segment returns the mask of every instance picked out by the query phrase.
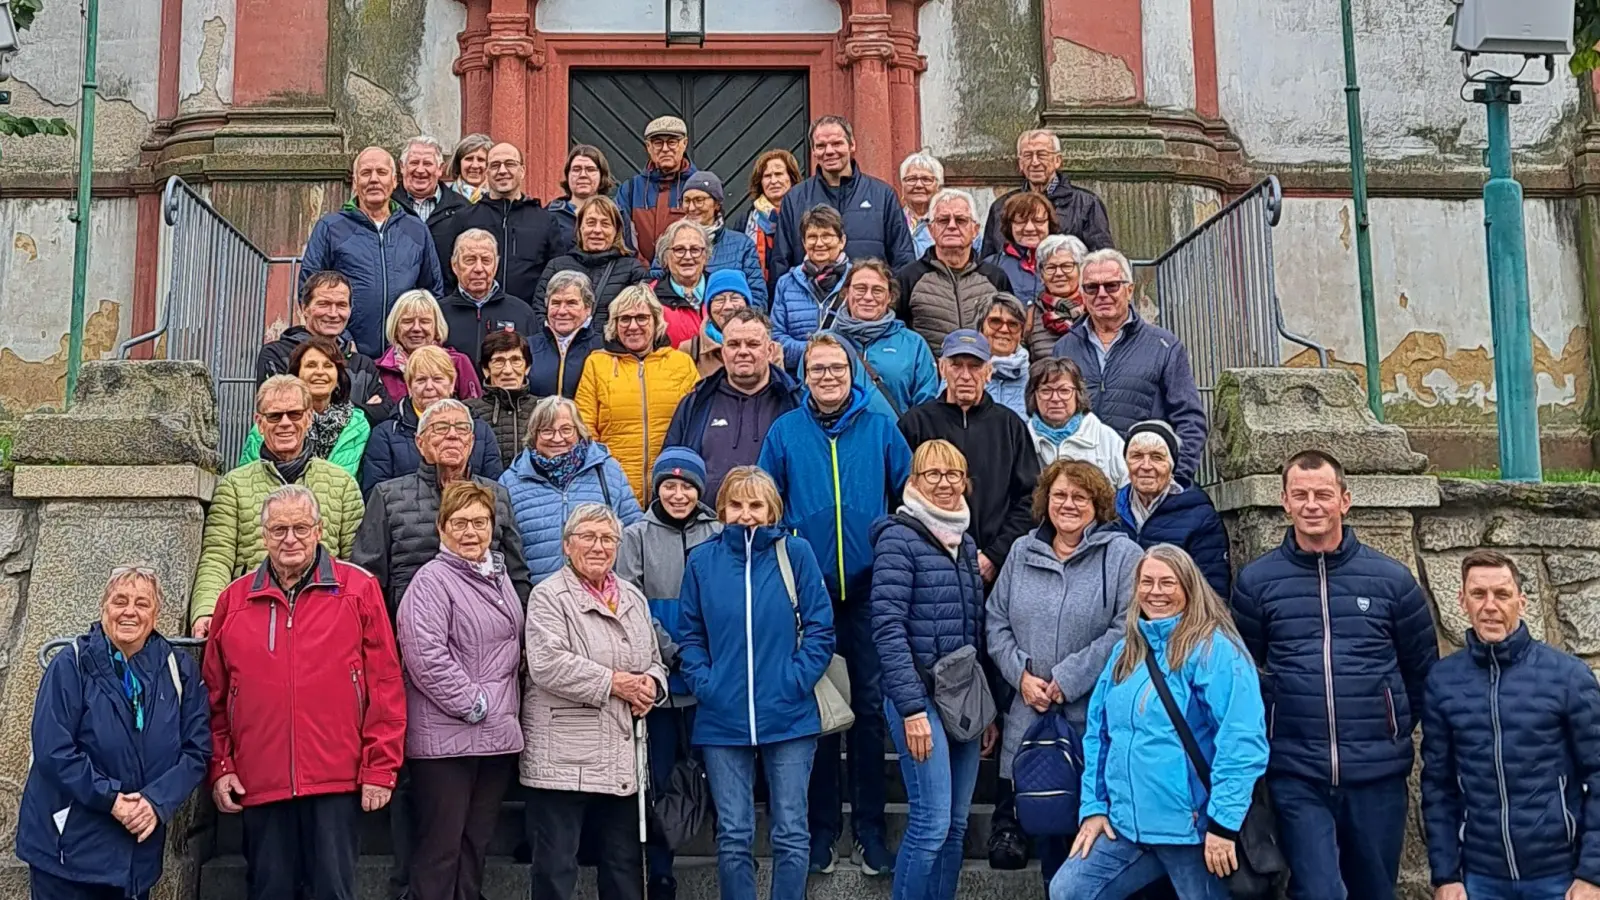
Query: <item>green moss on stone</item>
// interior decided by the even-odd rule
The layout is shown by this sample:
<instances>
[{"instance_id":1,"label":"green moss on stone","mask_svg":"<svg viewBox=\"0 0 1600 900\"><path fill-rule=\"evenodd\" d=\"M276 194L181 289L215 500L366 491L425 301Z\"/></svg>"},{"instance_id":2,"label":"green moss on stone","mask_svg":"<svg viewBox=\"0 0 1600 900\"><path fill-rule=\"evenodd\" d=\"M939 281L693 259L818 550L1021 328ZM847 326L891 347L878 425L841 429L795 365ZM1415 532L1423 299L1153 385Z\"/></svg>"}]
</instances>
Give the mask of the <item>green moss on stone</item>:
<instances>
[{"instance_id":1,"label":"green moss on stone","mask_svg":"<svg viewBox=\"0 0 1600 900\"><path fill-rule=\"evenodd\" d=\"M1038 126L1043 92L1042 20L1039 5L1011 0L962 0L950 4L955 55L962 76L956 90L963 130L969 137L965 146L951 157L1013 157L1016 134Z\"/></svg>"}]
</instances>

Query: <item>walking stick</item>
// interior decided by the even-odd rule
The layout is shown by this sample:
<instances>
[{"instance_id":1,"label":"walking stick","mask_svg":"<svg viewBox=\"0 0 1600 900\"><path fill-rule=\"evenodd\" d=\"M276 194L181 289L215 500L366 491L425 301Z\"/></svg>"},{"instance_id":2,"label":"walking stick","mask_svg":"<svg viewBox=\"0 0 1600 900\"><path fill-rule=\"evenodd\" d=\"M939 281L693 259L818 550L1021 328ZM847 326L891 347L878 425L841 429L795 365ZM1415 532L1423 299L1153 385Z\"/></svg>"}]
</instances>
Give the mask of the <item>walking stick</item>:
<instances>
[{"instance_id":1,"label":"walking stick","mask_svg":"<svg viewBox=\"0 0 1600 900\"><path fill-rule=\"evenodd\" d=\"M647 790L649 779L649 768L647 744L648 736L645 719L637 716L634 722L635 759L639 822L639 839L641 846L642 872L643 887L645 892L641 897L648 897L649 871L647 842L648 836L647 799Z\"/></svg>"}]
</instances>

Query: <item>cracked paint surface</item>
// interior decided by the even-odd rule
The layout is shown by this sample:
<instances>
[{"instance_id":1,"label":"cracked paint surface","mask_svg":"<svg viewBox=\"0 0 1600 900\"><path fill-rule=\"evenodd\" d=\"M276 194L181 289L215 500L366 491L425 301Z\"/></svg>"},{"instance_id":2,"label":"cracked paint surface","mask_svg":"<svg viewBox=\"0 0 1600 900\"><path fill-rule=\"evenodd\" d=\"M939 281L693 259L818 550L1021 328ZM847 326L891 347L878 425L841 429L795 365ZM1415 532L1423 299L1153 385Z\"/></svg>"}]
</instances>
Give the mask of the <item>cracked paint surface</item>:
<instances>
[{"instance_id":1,"label":"cracked paint surface","mask_svg":"<svg viewBox=\"0 0 1600 900\"><path fill-rule=\"evenodd\" d=\"M220 0L184 0L184 22L202 22L201 27L184 27L180 51L179 102L178 107L180 114L222 108L233 101L233 3Z\"/></svg>"},{"instance_id":2,"label":"cracked paint surface","mask_svg":"<svg viewBox=\"0 0 1600 900\"><path fill-rule=\"evenodd\" d=\"M1043 80L1040 13L1037 4L1021 0L962 0L958 3L925 3L919 10L920 51L927 57L928 67L920 79L923 142L940 158L967 156L992 157L1011 156L1016 134L1037 126Z\"/></svg>"}]
</instances>

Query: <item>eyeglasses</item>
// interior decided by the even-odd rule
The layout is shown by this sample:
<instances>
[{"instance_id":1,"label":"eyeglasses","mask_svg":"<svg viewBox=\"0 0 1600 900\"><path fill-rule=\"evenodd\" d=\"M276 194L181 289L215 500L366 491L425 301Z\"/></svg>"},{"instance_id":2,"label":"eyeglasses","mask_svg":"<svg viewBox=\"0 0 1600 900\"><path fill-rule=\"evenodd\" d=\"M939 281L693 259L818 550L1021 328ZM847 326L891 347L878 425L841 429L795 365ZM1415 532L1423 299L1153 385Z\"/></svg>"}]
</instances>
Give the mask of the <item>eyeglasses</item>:
<instances>
[{"instance_id":1,"label":"eyeglasses","mask_svg":"<svg viewBox=\"0 0 1600 900\"><path fill-rule=\"evenodd\" d=\"M834 378L842 378L849 374L850 368L849 364L831 364L827 365L808 366L805 370L808 374L813 374L821 377Z\"/></svg>"},{"instance_id":2,"label":"eyeglasses","mask_svg":"<svg viewBox=\"0 0 1600 900\"><path fill-rule=\"evenodd\" d=\"M619 546L620 540L616 535L591 532L575 532L570 536L573 541L583 547L592 548L597 546L609 549Z\"/></svg>"},{"instance_id":3,"label":"eyeglasses","mask_svg":"<svg viewBox=\"0 0 1600 900\"><path fill-rule=\"evenodd\" d=\"M461 436L470 435L473 431L473 426L471 422L437 422L429 425L425 432L431 435L442 436L453 433Z\"/></svg>"},{"instance_id":4,"label":"eyeglasses","mask_svg":"<svg viewBox=\"0 0 1600 900\"><path fill-rule=\"evenodd\" d=\"M1042 272L1047 275L1069 275L1078 271L1078 266L1074 263L1069 262L1060 264L1049 264L1042 267Z\"/></svg>"},{"instance_id":5,"label":"eyeglasses","mask_svg":"<svg viewBox=\"0 0 1600 900\"><path fill-rule=\"evenodd\" d=\"M491 359L488 364L488 370L496 370L513 368L519 365L526 366L526 361L519 355L506 357L496 357Z\"/></svg>"},{"instance_id":6,"label":"eyeglasses","mask_svg":"<svg viewBox=\"0 0 1600 900\"><path fill-rule=\"evenodd\" d=\"M973 224L975 220L968 216L940 216L932 218L932 223L939 228L945 228L954 225L958 227L965 227Z\"/></svg>"},{"instance_id":7,"label":"eyeglasses","mask_svg":"<svg viewBox=\"0 0 1600 900\"><path fill-rule=\"evenodd\" d=\"M1020 152L1017 157L1023 161L1047 161L1056 155L1056 151L1050 150L1030 150Z\"/></svg>"},{"instance_id":8,"label":"eyeglasses","mask_svg":"<svg viewBox=\"0 0 1600 900\"><path fill-rule=\"evenodd\" d=\"M1047 399L1068 399L1074 397L1076 393L1075 387L1066 386L1064 387L1043 387L1038 389L1036 393L1036 397Z\"/></svg>"},{"instance_id":9,"label":"eyeglasses","mask_svg":"<svg viewBox=\"0 0 1600 900\"><path fill-rule=\"evenodd\" d=\"M958 485L964 480L966 473L958 470L942 470L928 469L918 474L930 484L943 484Z\"/></svg>"},{"instance_id":10,"label":"eyeglasses","mask_svg":"<svg viewBox=\"0 0 1600 900\"><path fill-rule=\"evenodd\" d=\"M492 519L485 517L476 517L470 518L452 517L446 521L445 528L449 531L457 533L468 531L488 531L492 525Z\"/></svg>"},{"instance_id":11,"label":"eyeglasses","mask_svg":"<svg viewBox=\"0 0 1600 900\"><path fill-rule=\"evenodd\" d=\"M677 257L687 259L696 259L706 254L706 248L702 246L696 247L674 247L669 248L671 253Z\"/></svg>"},{"instance_id":12,"label":"eyeglasses","mask_svg":"<svg viewBox=\"0 0 1600 900\"><path fill-rule=\"evenodd\" d=\"M685 207L692 207L696 208L714 206L716 202L715 198L708 195L700 197L682 197L682 205Z\"/></svg>"},{"instance_id":13,"label":"eyeglasses","mask_svg":"<svg viewBox=\"0 0 1600 900\"><path fill-rule=\"evenodd\" d=\"M1081 285L1081 289L1085 295L1094 296L1101 294L1113 295L1132 282L1118 280L1104 283L1085 283Z\"/></svg>"},{"instance_id":14,"label":"eyeglasses","mask_svg":"<svg viewBox=\"0 0 1600 900\"><path fill-rule=\"evenodd\" d=\"M278 525L270 526L265 529L268 536L277 541L282 541L292 534L297 539L306 541L316 530L320 523L312 524Z\"/></svg>"},{"instance_id":15,"label":"eyeglasses","mask_svg":"<svg viewBox=\"0 0 1600 900\"><path fill-rule=\"evenodd\" d=\"M631 314L612 317L619 326L648 326L652 321L653 317L648 314Z\"/></svg>"},{"instance_id":16,"label":"eyeglasses","mask_svg":"<svg viewBox=\"0 0 1600 900\"><path fill-rule=\"evenodd\" d=\"M1012 318L995 316L986 318L983 324L987 330L992 331L1020 332L1022 328L1022 323Z\"/></svg>"},{"instance_id":17,"label":"eyeglasses","mask_svg":"<svg viewBox=\"0 0 1600 900\"><path fill-rule=\"evenodd\" d=\"M292 420L299 420L307 411L305 407L300 409L271 412L258 413L262 418L270 424L277 424L282 422L287 419Z\"/></svg>"},{"instance_id":18,"label":"eyeglasses","mask_svg":"<svg viewBox=\"0 0 1600 900\"><path fill-rule=\"evenodd\" d=\"M553 428L549 428L541 429L536 432L536 438L543 440L553 440L557 439L568 440L576 438L577 434L576 428L570 425Z\"/></svg>"},{"instance_id":19,"label":"eyeglasses","mask_svg":"<svg viewBox=\"0 0 1600 900\"><path fill-rule=\"evenodd\" d=\"M908 185L938 185L937 179L930 175L909 175L901 179L902 183Z\"/></svg>"},{"instance_id":20,"label":"eyeglasses","mask_svg":"<svg viewBox=\"0 0 1600 900\"><path fill-rule=\"evenodd\" d=\"M110 571L110 578L115 579L125 575L131 574L152 579L157 578L157 573L153 568L142 565L131 565L115 567Z\"/></svg>"},{"instance_id":21,"label":"eyeglasses","mask_svg":"<svg viewBox=\"0 0 1600 900\"><path fill-rule=\"evenodd\" d=\"M677 136L668 135L648 138L647 141L648 146L654 149L667 149L676 146L682 142L686 142L686 138Z\"/></svg>"}]
</instances>

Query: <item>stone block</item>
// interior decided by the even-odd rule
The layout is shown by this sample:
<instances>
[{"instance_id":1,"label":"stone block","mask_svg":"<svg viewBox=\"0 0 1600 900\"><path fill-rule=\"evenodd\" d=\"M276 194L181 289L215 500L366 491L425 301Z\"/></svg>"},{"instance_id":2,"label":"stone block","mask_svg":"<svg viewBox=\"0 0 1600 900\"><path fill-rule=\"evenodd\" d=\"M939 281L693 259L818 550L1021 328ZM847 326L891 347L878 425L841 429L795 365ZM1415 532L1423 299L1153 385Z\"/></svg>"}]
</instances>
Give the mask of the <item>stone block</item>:
<instances>
[{"instance_id":1,"label":"stone block","mask_svg":"<svg viewBox=\"0 0 1600 900\"><path fill-rule=\"evenodd\" d=\"M1568 552L1550 552L1545 555L1545 564L1552 584L1559 586L1600 579L1600 551L1572 551Z\"/></svg>"},{"instance_id":2,"label":"stone block","mask_svg":"<svg viewBox=\"0 0 1600 900\"><path fill-rule=\"evenodd\" d=\"M1409 511L1401 509L1353 508L1345 519L1345 524L1354 529L1362 543L1401 562L1420 578L1415 542L1415 519Z\"/></svg>"},{"instance_id":3,"label":"stone block","mask_svg":"<svg viewBox=\"0 0 1600 900\"><path fill-rule=\"evenodd\" d=\"M1319 449L1339 459L1349 474L1421 474L1427 466L1427 458L1411 450L1404 429L1377 422L1366 405L1365 394L1350 374L1336 369L1289 368L1229 369L1219 378L1212 409L1214 451L1218 454L1220 473L1225 480L1280 472L1283 462L1300 450Z\"/></svg>"},{"instance_id":4,"label":"stone block","mask_svg":"<svg viewBox=\"0 0 1600 900\"><path fill-rule=\"evenodd\" d=\"M1528 483L1445 478L1439 480L1441 504L1446 510L1503 511L1513 509L1543 516L1600 519L1600 484L1576 483Z\"/></svg>"},{"instance_id":5,"label":"stone block","mask_svg":"<svg viewBox=\"0 0 1600 900\"><path fill-rule=\"evenodd\" d=\"M187 498L209 503L218 478L214 472L191 465L136 466L54 466L25 465L16 467L15 494L19 497L47 499L86 499ZM0 518L0 536L4 535L2 518Z\"/></svg>"},{"instance_id":6,"label":"stone block","mask_svg":"<svg viewBox=\"0 0 1600 900\"><path fill-rule=\"evenodd\" d=\"M1500 547L1587 548L1600 547L1600 519L1580 519L1531 514L1514 509L1506 509L1491 521L1485 537L1486 543Z\"/></svg>"},{"instance_id":7,"label":"stone block","mask_svg":"<svg viewBox=\"0 0 1600 900\"><path fill-rule=\"evenodd\" d=\"M1593 660L1600 656L1600 581L1591 581L1586 583L1557 589L1555 603L1556 617L1560 627L1562 643L1569 652Z\"/></svg>"},{"instance_id":8,"label":"stone block","mask_svg":"<svg viewBox=\"0 0 1600 900\"><path fill-rule=\"evenodd\" d=\"M16 464L75 465L140 465L187 464L217 472L219 436L214 387L205 366L197 362L104 360L87 362L82 370L74 405L66 413L35 413L25 416L12 453Z\"/></svg>"},{"instance_id":9,"label":"stone block","mask_svg":"<svg viewBox=\"0 0 1600 900\"><path fill-rule=\"evenodd\" d=\"M1459 601L1462 580L1460 571L1461 561L1470 552L1469 548L1438 553L1426 552L1421 554L1423 582L1432 596L1437 621L1442 638L1454 647L1464 646L1464 633L1470 627ZM1557 644L1561 643L1561 630L1548 627L1556 601L1555 591L1544 578L1540 555L1537 551L1508 553L1523 574L1523 590L1529 601L1524 617L1533 636Z\"/></svg>"},{"instance_id":10,"label":"stone block","mask_svg":"<svg viewBox=\"0 0 1600 900\"><path fill-rule=\"evenodd\" d=\"M1468 515L1447 515L1423 513L1418 515L1417 536L1420 549L1424 551L1439 551L1480 546L1483 542L1486 523L1483 517Z\"/></svg>"},{"instance_id":11,"label":"stone block","mask_svg":"<svg viewBox=\"0 0 1600 900\"><path fill-rule=\"evenodd\" d=\"M1436 478L1424 475L1360 475L1347 478L1354 507L1425 508L1438 507L1440 498ZM1281 475L1275 473L1268 475L1255 475L1219 483L1207 489L1217 509L1223 511L1252 506L1281 507L1282 489Z\"/></svg>"},{"instance_id":12,"label":"stone block","mask_svg":"<svg viewBox=\"0 0 1600 900\"><path fill-rule=\"evenodd\" d=\"M27 510L20 508L0 508L0 560L5 560L24 548L28 540L29 535Z\"/></svg>"}]
</instances>

